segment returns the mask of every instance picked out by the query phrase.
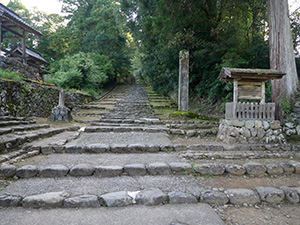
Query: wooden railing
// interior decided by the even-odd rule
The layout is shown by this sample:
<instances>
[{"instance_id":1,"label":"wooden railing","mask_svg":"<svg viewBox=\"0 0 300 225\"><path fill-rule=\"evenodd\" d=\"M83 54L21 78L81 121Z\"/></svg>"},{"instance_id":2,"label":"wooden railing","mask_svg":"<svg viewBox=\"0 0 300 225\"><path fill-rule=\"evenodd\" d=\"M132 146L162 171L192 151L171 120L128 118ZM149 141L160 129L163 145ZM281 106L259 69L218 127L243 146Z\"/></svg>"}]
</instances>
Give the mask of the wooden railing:
<instances>
[{"instance_id":1,"label":"wooden railing","mask_svg":"<svg viewBox=\"0 0 300 225\"><path fill-rule=\"evenodd\" d=\"M263 104L253 103L244 103L246 102L240 103L235 103L231 102L233 103L226 103L226 110L225 119L255 119L274 120L275 118L275 103L267 103Z\"/></svg>"}]
</instances>

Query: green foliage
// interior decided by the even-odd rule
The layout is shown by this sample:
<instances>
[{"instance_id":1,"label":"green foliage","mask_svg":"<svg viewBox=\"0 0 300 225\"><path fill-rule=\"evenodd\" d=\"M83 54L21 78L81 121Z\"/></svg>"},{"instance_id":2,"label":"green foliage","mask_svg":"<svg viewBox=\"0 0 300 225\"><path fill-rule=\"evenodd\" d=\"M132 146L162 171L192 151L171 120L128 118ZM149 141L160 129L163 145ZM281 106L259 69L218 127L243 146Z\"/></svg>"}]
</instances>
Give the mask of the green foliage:
<instances>
[{"instance_id":1,"label":"green foliage","mask_svg":"<svg viewBox=\"0 0 300 225\"><path fill-rule=\"evenodd\" d=\"M292 106L292 102L289 96L284 96L284 98L283 96L279 102L279 105L284 115L284 117L288 120L292 119L291 118Z\"/></svg>"},{"instance_id":2,"label":"green foliage","mask_svg":"<svg viewBox=\"0 0 300 225\"><path fill-rule=\"evenodd\" d=\"M81 90L88 89L94 89L96 90L107 81L108 78L113 72L111 61L108 60L108 57L91 53L84 53L80 52L71 56L67 56L59 61L58 67L56 63L53 71L57 70L54 74L50 79L50 81L61 87L68 89L77 89Z\"/></svg>"},{"instance_id":3,"label":"green foliage","mask_svg":"<svg viewBox=\"0 0 300 225\"><path fill-rule=\"evenodd\" d=\"M23 77L19 74L13 71L5 70L0 69L0 77L5 78L6 78L18 81L23 81Z\"/></svg>"}]
</instances>

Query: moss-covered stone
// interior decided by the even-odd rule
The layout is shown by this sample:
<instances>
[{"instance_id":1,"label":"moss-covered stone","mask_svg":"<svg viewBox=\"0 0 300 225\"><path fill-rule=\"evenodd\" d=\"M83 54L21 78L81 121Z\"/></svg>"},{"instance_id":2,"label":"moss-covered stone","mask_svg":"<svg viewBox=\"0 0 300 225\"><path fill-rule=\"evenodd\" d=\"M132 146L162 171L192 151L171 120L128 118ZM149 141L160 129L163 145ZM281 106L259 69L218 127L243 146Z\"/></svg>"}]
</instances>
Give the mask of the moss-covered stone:
<instances>
[{"instance_id":1,"label":"moss-covered stone","mask_svg":"<svg viewBox=\"0 0 300 225\"><path fill-rule=\"evenodd\" d=\"M175 111L177 112L170 113L170 115L168 116L173 117L182 117L191 118L195 119L193 118L198 118L199 115L197 113L186 111Z\"/></svg>"}]
</instances>

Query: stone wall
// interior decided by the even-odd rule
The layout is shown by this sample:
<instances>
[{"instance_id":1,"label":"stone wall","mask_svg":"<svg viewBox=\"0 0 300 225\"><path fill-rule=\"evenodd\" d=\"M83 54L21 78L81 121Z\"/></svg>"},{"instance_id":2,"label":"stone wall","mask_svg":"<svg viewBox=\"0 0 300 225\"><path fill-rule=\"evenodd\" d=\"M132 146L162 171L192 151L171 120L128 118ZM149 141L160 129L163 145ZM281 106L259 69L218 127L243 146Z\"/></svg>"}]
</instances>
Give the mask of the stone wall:
<instances>
[{"instance_id":1,"label":"stone wall","mask_svg":"<svg viewBox=\"0 0 300 225\"><path fill-rule=\"evenodd\" d=\"M44 80L43 76L38 68L29 65L23 64L24 63L20 62L20 58L8 57L1 57L1 69L6 70L14 71L20 74L26 79L37 81L39 82Z\"/></svg>"},{"instance_id":2,"label":"stone wall","mask_svg":"<svg viewBox=\"0 0 300 225\"><path fill-rule=\"evenodd\" d=\"M218 135L217 136L217 140L228 144L240 143L245 144L255 144L270 143L275 144L280 143L284 143L286 142L281 125L280 126L280 121L253 120L221 120L220 122Z\"/></svg>"},{"instance_id":3,"label":"stone wall","mask_svg":"<svg viewBox=\"0 0 300 225\"><path fill-rule=\"evenodd\" d=\"M56 87L50 86L42 85L35 83L19 82L0 78L0 113L4 113L8 112L11 116L24 116L29 117L33 116L40 117L49 117L51 113L52 108L58 105L59 91ZM72 109L76 105L91 101L92 97L76 93L65 92L65 103L67 107Z\"/></svg>"}]
</instances>

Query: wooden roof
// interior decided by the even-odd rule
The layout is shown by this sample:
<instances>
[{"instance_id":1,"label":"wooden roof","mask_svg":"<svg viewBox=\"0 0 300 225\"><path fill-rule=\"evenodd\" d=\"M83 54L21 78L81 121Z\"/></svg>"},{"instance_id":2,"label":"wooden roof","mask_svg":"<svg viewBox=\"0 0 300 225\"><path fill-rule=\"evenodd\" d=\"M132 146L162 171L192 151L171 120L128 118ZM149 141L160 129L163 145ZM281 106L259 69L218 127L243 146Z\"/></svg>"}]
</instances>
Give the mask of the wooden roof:
<instances>
[{"instance_id":1,"label":"wooden roof","mask_svg":"<svg viewBox=\"0 0 300 225\"><path fill-rule=\"evenodd\" d=\"M236 79L238 80L257 81L266 81L264 82L274 79L280 79L286 74L281 71L266 69L249 69L233 68L223 67L218 77L219 80L233 82L235 78Z\"/></svg>"},{"instance_id":2,"label":"wooden roof","mask_svg":"<svg viewBox=\"0 0 300 225\"><path fill-rule=\"evenodd\" d=\"M0 2L0 16L2 24L2 29L4 33L6 32L10 32L18 36L21 36L21 34L15 31L18 30L24 30L30 33L32 33L39 37L42 36L43 36L43 34L30 26L25 22L23 21L19 15L2 4Z\"/></svg>"}]
</instances>

